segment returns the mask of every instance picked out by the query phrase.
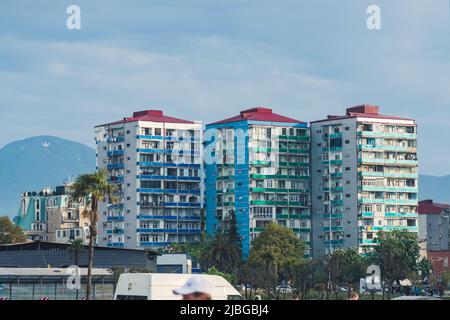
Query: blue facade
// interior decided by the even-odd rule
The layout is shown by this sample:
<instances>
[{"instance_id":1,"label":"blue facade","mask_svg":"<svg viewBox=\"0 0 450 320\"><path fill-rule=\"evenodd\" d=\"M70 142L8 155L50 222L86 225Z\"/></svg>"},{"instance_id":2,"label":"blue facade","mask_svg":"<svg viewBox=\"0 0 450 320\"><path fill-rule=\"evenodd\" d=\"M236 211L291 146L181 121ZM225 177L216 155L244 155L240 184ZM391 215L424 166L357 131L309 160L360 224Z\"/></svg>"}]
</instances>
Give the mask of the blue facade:
<instances>
[{"instance_id":1,"label":"blue facade","mask_svg":"<svg viewBox=\"0 0 450 320\"><path fill-rule=\"evenodd\" d=\"M271 222L278 223L291 229L308 246L310 242L310 224L309 137L308 124L272 113L272 109L256 108L240 112L241 115L225 121L206 125L206 131L216 129L221 134L218 146L212 147L215 138L211 131L205 135L205 160L208 159L209 153L218 160L213 163L205 161L206 231L211 236L220 228L228 228L231 211L235 213L242 242L242 251L244 259L250 255L251 241ZM228 158L232 146L234 154L233 161ZM231 131L235 135L231 141ZM222 160L230 161L224 165ZM273 162L273 156L278 160ZM306 256L310 255L308 248ZM237 133L244 132L244 136ZM269 121L258 119L271 119ZM212 152L222 153L216 155Z\"/></svg>"},{"instance_id":2,"label":"blue facade","mask_svg":"<svg viewBox=\"0 0 450 320\"><path fill-rule=\"evenodd\" d=\"M236 133L234 136L234 162L235 174L232 178L235 182L234 193L235 201L234 206L238 228L242 241L242 250L244 257L248 256L250 249L249 190L249 164L248 137L246 134L244 145L238 145L239 142ZM205 180L206 194L206 231L208 235L213 235L219 227L217 217L217 176L218 166L215 162L214 164L205 164L205 168L206 176ZM231 128L235 131L242 130L247 133L248 127L247 121L238 121L240 122L228 123L221 125L207 125L205 130L212 129ZM244 158L239 159L239 155L238 149L243 151ZM207 146L215 141L206 141Z\"/></svg>"}]
</instances>

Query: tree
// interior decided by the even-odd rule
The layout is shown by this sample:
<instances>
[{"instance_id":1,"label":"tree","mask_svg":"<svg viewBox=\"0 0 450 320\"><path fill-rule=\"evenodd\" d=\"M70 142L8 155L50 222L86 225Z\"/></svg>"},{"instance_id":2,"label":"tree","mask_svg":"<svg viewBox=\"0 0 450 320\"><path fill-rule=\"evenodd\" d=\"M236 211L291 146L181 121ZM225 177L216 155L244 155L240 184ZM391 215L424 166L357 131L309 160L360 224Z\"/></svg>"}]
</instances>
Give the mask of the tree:
<instances>
[{"instance_id":1,"label":"tree","mask_svg":"<svg viewBox=\"0 0 450 320\"><path fill-rule=\"evenodd\" d=\"M237 219L236 214L234 210L232 210L230 214L230 222L228 230L228 233L229 241L238 248L240 256L241 254L242 256L242 244L241 237L239 232Z\"/></svg>"},{"instance_id":2,"label":"tree","mask_svg":"<svg viewBox=\"0 0 450 320\"><path fill-rule=\"evenodd\" d=\"M79 203L87 202L81 214L89 221L89 244L88 265L88 269L86 291L86 299L90 300L92 271L93 265L94 247L97 237L97 225L99 214L99 203L101 202L116 203L116 198L117 186L108 183L108 172L105 170L100 170L93 174L85 174L78 176L73 186L73 192L71 199Z\"/></svg>"},{"instance_id":3,"label":"tree","mask_svg":"<svg viewBox=\"0 0 450 320\"><path fill-rule=\"evenodd\" d=\"M21 228L14 224L9 218L10 217L3 216L5 217L0 217L0 244L11 244L24 242L28 239L24 233Z\"/></svg>"},{"instance_id":4,"label":"tree","mask_svg":"<svg viewBox=\"0 0 450 320\"><path fill-rule=\"evenodd\" d=\"M79 266L79 260L81 256L84 247L83 240L81 239L76 239L74 240L70 240L69 242L70 246L68 247L68 251L71 253L72 259L75 265Z\"/></svg>"},{"instance_id":5,"label":"tree","mask_svg":"<svg viewBox=\"0 0 450 320\"><path fill-rule=\"evenodd\" d=\"M253 241L253 245L248 260L249 267L259 271L259 276L257 280L259 287L266 291L269 297L276 299L280 299L280 294L279 285L288 282L291 269L293 265L299 265L304 258L305 250L305 244L294 234L292 230L274 223L270 223L258 237Z\"/></svg>"},{"instance_id":6,"label":"tree","mask_svg":"<svg viewBox=\"0 0 450 320\"><path fill-rule=\"evenodd\" d=\"M318 261L314 260L309 260L305 259L293 264L290 267L290 273L291 285L294 289L295 293L299 295L301 300L307 300L309 291L313 286L314 278L314 273L318 263Z\"/></svg>"},{"instance_id":7,"label":"tree","mask_svg":"<svg viewBox=\"0 0 450 320\"><path fill-rule=\"evenodd\" d=\"M364 257L358 253L357 249L353 248L343 249L342 262L343 262L342 267L343 268L340 279L342 281L341 283L347 287L348 297L350 299L351 293L354 289L354 287L358 285L361 278L365 277L365 273L368 265Z\"/></svg>"},{"instance_id":8,"label":"tree","mask_svg":"<svg viewBox=\"0 0 450 320\"><path fill-rule=\"evenodd\" d=\"M208 269L212 267L216 267L220 271L228 273L232 273L235 272L241 261L241 256L239 248L235 243L233 243L229 240L229 236L225 233L220 231L217 231L214 237L209 239L205 244L202 249L200 255L200 261L203 269Z\"/></svg>"},{"instance_id":9,"label":"tree","mask_svg":"<svg viewBox=\"0 0 450 320\"><path fill-rule=\"evenodd\" d=\"M426 258L422 258L419 263L418 268L418 269L420 272L420 279L418 280L422 281L429 280L433 270L432 262Z\"/></svg>"},{"instance_id":10,"label":"tree","mask_svg":"<svg viewBox=\"0 0 450 320\"><path fill-rule=\"evenodd\" d=\"M389 232L382 232L378 233L377 238L378 246L375 246L374 251L371 255L370 259L372 262L380 267L383 293L383 300L387 289L388 300L390 296L394 282L397 281L404 280L410 272L417 271L419 252L419 247L416 234L402 230L397 230Z\"/></svg>"},{"instance_id":11,"label":"tree","mask_svg":"<svg viewBox=\"0 0 450 320\"><path fill-rule=\"evenodd\" d=\"M203 244L206 240L206 212L205 208L202 208L201 211L201 241Z\"/></svg>"},{"instance_id":12,"label":"tree","mask_svg":"<svg viewBox=\"0 0 450 320\"><path fill-rule=\"evenodd\" d=\"M70 246L68 247L68 251L71 253L72 259L75 265L79 267L79 260L81 256L84 247L83 240L79 239L74 239L76 240L70 240L69 242ZM79 293L79 289L77 287L76 292L76 300L78 300Z\"/></svg>"},{"instance_id":13,"label":"tree","mask_svg":"<svg viewBox=\"0 0 450 320\"><path fill-rule=\"evenodd\" d=\"M236 282L236 277L232 274L222 272L218 270L214 267L210 267L212 268L209 268L207 273L205 274L212 275L216 275L222 277L228 281L229 282L233 284Z\"/></svg>"}]
</instances>

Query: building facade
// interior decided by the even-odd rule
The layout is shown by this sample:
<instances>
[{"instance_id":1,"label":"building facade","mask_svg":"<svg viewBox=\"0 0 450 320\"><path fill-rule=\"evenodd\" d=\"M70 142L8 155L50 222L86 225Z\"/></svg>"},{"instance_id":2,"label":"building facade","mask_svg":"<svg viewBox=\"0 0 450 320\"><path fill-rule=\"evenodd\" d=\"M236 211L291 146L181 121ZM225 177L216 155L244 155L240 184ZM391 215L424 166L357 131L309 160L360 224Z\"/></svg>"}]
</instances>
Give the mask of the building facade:
<instances>
[{"instance_id":1,"label":"building facade","mask_svg":"<svg viewBox=\"0 0 450 320\"><path fill-rule=\"evenodd\" d=\"M235 215L242 242L243 255L248 256L252 240L261 232L268 223L274 222L292 229L296 235L309 245L311 228L310 215L309 132L308 127L306 123L276 114L267 108L254 108L240 112L238 116L210 124L206 126L204 159L205 163L206 209L206 226L208 234L213 234L216 230L228 228L232 215Z\"/></svg>"},{"instance_id":2,"label":"building facade","mask_svg":"<svg viewBox=\"0 0 450 320\"><path fill-rule=\"evenodd\" d=\"M70 240L78 239L82 239L84 243L88 243L88 221L82 217L81 213L84 209L84 203L78 203L70 200L71 190L70 184L53 188L47 188L39 192L26 192L22 194L19 212L15 219L15 223L24 230L30 240L37 241L36 240L66 243Z\"/></svg>"},{"instance_id":3,"label":"building facade","mask_svg":"<svg viewBox=\"0 0 450 320\"><path fill-rule=\"evenodd\" d=\"M319 256L330 253L337 248L359 247L360 253L376 245L375 239L377 231L388 231L396 229L404 229L418 233L418 178L417 145L417 128L414 120L382 115L376 106L362 105L347 109L345 116L329 116L324 120L312 122L311 127L312 214L313 224L312 232L313 242L313 256Z\"/></svg>"},{"instance_id":4,"label":"building facade","mask_svg":"<svg viewBox=\"0 0 450 320\"><path fill-rule=\"evenodd\" d=\"M437 203L433 202L433 200L424 200L419 202L418 212L419 214L419 240L426 242L427 251L444 251L450 249L449 242L450 205Z\"/></svg>"},{"instance_id":5,"label":"building facade","mask_svg":"<svg viewBox=\"0 0 450 320\"><path fill-rule=\"evenodd\" d=\"M97 169L106 169L109 173L109 182L117 185L119 202L113 205L105 203L100 205L99 236L99 244L112 247L139 248L161 248L173 243L195 242L200 240L201 206L203 200L202 185L202 164L201 160L202 140L202 124L167 116L158 110L148 110L134 113L132 117L108 124L96 127L97 159Z\"/></svg>"}]
</instances>

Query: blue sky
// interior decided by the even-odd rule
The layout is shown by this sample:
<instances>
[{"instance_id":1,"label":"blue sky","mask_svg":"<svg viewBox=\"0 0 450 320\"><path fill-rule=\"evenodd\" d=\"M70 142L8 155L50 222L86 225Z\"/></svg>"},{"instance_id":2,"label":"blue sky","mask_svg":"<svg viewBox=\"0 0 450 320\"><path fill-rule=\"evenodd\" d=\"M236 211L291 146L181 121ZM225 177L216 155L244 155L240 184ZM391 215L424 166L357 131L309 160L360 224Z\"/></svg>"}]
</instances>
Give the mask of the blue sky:
<instances>
[{"instance_id":1,"label":"blue sky","mask_svg":"<svg viewBox=\"0 0 450 320\"><path fill-rule=\"evenodd\" d=\"M410 117L418 119L420 138L420 164L422 173L439 175L450 174L449 122L450 118L450 43L449 0L185 0L107 1L97 0L48 1L1 0L0 5L0 145L34 135L49 134L82 142L93 146L93 126L127 116L136 110L162 108L170 115L208 122L232 116L244 108L261 105L273 108L277 112L306 121L316 120L330 114L341 114L349 106L363 103L378 104L384 113ZM381 6L382 30L370 32L366 27L366 9L371 3ZM74 31L66 29L66 9L71 3L81 6L82 30Z\"/></svg>"}]
</instances>

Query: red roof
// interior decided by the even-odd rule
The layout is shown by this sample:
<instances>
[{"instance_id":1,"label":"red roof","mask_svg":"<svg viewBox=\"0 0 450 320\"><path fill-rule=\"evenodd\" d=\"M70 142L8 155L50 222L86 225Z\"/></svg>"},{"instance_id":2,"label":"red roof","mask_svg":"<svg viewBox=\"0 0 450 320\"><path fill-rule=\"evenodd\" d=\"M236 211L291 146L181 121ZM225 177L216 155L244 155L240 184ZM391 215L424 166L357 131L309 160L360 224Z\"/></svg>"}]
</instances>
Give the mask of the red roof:
<instances>
[{"instance_id":1,"label":"red roof","mask_svg":"<svg viewBox=\"0 0 450 320\"><path fill-rule=\"evenodd\" d=\"M379 107L373 105L363 104L365 105L360 105L349 108L346 109L346 115L342 116L328 115L327 119L319 120L311 122L313 123L326 121L333 120L338 120L352 118L360 117L369 118L380 119L397 120L401 120L414 121L414 120L406 118L399 117L379 114Z\"/></svg>"},{"instance_id":2,"label":"red roof","mask_svg":"<svg viewBox=\"0 0 450 320\"><path fill-rule=\"evenodd\" d=\"M258 107L249 109L240 112L240 115L223 120L215 122L211 124L221 124L240 121L264 121L273 122L296 123L306 123L301 121L286 117L272 112L272 109L263 107Z\"/></svg>"},{"instance_id":3,"label":"red roof","mask_svg":"<svg viewBox=\"0 0 450 320\"><path fill-rule=\"evenodd\" d=\"M107 124L96 126L99 127L109 125L123 124L126 123L140 121L156 122L175 123L193 124L194 122L177 118L172 117L164 115L162 110L146 110L144 111L134 112L132 117L128 118L124 118L121 120Z\"/></svg>"},{"instance_id":4,"label":"red roof","mask_svg":"<svg viewBox=\"0 0 450 320\"><path fill-rule=\"evenodd\" d=\"M434 203L433 200L428 199L428 200L419 201L419 205L418 210L419 214L441 214L444 209L450 209L450 205L446 204Z\"/></svg>"}]
</instances>

